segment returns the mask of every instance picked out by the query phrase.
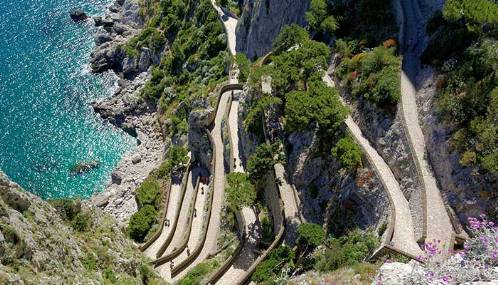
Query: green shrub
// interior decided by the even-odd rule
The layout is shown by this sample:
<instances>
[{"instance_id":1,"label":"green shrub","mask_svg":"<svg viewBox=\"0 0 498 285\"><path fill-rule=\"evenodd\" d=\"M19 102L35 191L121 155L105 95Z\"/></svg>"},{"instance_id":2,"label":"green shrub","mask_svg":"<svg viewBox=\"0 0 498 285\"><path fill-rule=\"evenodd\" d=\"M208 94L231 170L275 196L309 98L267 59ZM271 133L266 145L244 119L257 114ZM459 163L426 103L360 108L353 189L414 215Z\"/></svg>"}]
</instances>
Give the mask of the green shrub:
<instances>
[{"instance_id":1,"label":"green shrub","mask_svg":"<svg viewBox=\"0 0 498 285\"><path fill-rule=\"evenodd\" d=\"M62 198L64 199L55 199L49 200L49 202L57 211L61 217L65 220L69 220L69 221L73 220L75 216L79 214L81 211L81 202L78 200L71 199L67 198Z\"/></svg>"},{"instance_id":2,"label":"green shrub","mask_svg":"<svg viewBox=\"0 0 498 285\"><path fill-rule=\"evenodd\" d=\"M245 83L247 80L249 76L250 70L250 62L246 55L244 53L238 52L235 57L237 66L238 66L240 72L239 75L238 79L240 83Z\"/></svg>"},{"instance_id":3,"label":"green shrub","mask_svg":"<svg viewBox=\"0 0 498 285\"><path fill-rule=\"evenodd\" d=\"M71 225L76 231L83 232L87 231L91 226L92 224L92 218L90 213L86 212L79 212L74 218L71 223Z\"/></svg>"},{"instance_id":4,"label":"green shrub","mask_svg":"<svg viewBox=\"0 0 498 285\"><path fill-rule=\"evenodd\" d=\"M278 247L271 252L265 260L258 265L254 273L251 278L253 282L260 283L274 281L282 268L286 265L293 268L292 260L294 259L294 251L289 247L284 245L279 247Z\"/></svg>"},{"instance_id":5,"label":"green shrub","mask_svg":"<svg viewBox=\"0 0 498 285\"><path fill-rule=\"evenodd\" d=\"M98 261L96 255L92 252L87 252L85 256L82 261L82 263L86 270L90 271L94 271L97 269Z\"/></svg>"},{"instance_id":6,"label":"green shrub","mask_svg":"<svg viewBox=\"0 0 498 285\"><path fill-rule=\"evenodd\" d=\"M285 114L285 127L288 132L309 130L313 129L314 124L318 125L321 137L332 137L342 124L348 113L348 109L344 106L340 100L339 95L336 89L326 86L322 81L314 81L309 84L309 91L294 91L286 95Z\"/></svg>"},{"instance_id":7,"label":"green shrub","mask_svg":"<svg viewBox=\"0 0 498 285\"><path fill-rule=\"evenodd\" d=\"M361 162L362 153L361 149L358 144L355 143L353 139L349 135L347 137L340 139L337 143L332 149L332 155L339 160L342 166L347 169L353 170L360 166L362 161Z\"/></svg>"},{"instance_id":8,"label":"green shrub","mask_svg":"<svg viewBox=\"0 0 498 285\"><path fill-rule=\"evenodd\" d=\"M254 186L249 179L249 175L245 173L239 173L236 172L227 174L228 188L226 189L227 195L227 199L229 207L235 212L246 206L250 206L254 204L257 194Z\"/></svg>"},{"instance_id":9,"label":"green shrub","mask_svg":"<svg viewBox=\"0 0 498 285\"><path fill-rule=\"evenodd\" d=\"M366 232L359 230L355 230L350 232L345 236L337 238L332 238L326 241L326 249L322 252L318 254L315 268L320 271L332 271L346 265L354 265L360 263L366 258L370 256L377 247L379 242L377 236L372 232Z\"/></svg>"},{"instance_id":10,"label":"green shrub","mask_svg":"<svg viewBox=\"0 0 498 285\"><path fill-rule=\"evenodd\" d=\"M249 175L250 179L254 182L256 182L263 178L265 174L272 170L273 166L283 159L279 156L280 150L280 143L275 143L273 144L263 144L258 146L254 154L250 156L247 164L247 168Z\"/></svg>"},{"instance_id":11,"label":"green shrub","mask_svg":"<svg viewBox=\"0 0 498 285\"><path fill-rule=\"evenodd\" d=\"M162 178L169 176L173 172L178 172L183 171L187 164L189 159L188 154L188 149L183 147L172 145L168 151L168 158L162 162L157 172L157 177Z\"/></svg>"},{"instance_id":12,"label":"green shrub","mask_svg":"<svg viewBox=\"0 0 498 285\"><path fill-rule=\"evenodd\" d=\"M138 242L143 242L148 233L150 229L154 224L157 220L157 212L155 208L151 205L146 205L140 209L135 213L131 216L130 221L128 227L128 235L134 240Z\"/></svg>"},{"instance_id":13,"label":"green shrub","mask_svg":"<svg viewBox=\"0 0 498 285\"><path fill-rule=\"evenodd\" d=\"M159 206L161 199L161 186L159 182L153 177L149 177L135 190L135 197L138 207L141 208L147 205L151 205L157 210Z\"/></svg>"},{"instance_id":14,"label":"green shrub","mask_svg":"<svg viewBox=\"0 0 498 285\"><path fill-rule=\"evenodd\" d=\"M278 54L289 49L290 48L298 44L302 44L309 39L309 35L305 28L303 28L295 24L291 24L293 25L284 26L276 38L273 43L273 53Z\"/></svg>"},{"instance_id":15,"label":"green shrub","mask_svg":"<svg viewBox=\"0 0 498 285\"><path fill-rule=\"evenodd\" d=\"M209 261L205 261L197 265L188 272L186 276L181 279L178 283L180 285L196 285L201 284L202 279L204 279L207 275L215 270L218 266L218 262L215 260L211 260Z\"/></svg>"},{"instance_id":16,"label":"green shrub","mask_svg":"<svg viewBox=\"0 0 498 285\"><path fill-rule=\"evenodd\" d=\"M325 238L325 232L320 225L311 223L305 223L298 226L298 237L297 241L300 246L312 249L322 244Z\"/></svg>"}]
</instances>

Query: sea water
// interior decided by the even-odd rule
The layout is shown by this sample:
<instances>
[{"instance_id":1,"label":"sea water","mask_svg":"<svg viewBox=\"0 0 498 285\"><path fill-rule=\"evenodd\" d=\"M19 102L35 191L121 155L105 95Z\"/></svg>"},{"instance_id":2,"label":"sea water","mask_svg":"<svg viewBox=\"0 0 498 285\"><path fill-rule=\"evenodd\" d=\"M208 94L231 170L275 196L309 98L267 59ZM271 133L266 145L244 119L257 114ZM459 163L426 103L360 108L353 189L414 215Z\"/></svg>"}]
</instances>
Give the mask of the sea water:
<instances>
[{"instance_id":1,"label":"sea water","mask_svg":"<svg viewBox=\"0 0 498 285\"><path fill-rule=\"evenodd\" d=\"M80 23L73 23L68 13L75 8L81 8L90 15L103 14L106 6L110 4L108 0L0 0L0 168L11 179L26 189L44 198L79 197L88 197L94 192L102 190L111 173L125 152L137 145L134 139L100 119L93 111L88 103L111 95L116 82L115 76L110 73L98 75L91 74L88 67L89 55L94 45L93 36L95 29L91 21ZM71 171L79 163L98 163L98 167L86 172L77 174Z\"/></svg>"}]
</instances>

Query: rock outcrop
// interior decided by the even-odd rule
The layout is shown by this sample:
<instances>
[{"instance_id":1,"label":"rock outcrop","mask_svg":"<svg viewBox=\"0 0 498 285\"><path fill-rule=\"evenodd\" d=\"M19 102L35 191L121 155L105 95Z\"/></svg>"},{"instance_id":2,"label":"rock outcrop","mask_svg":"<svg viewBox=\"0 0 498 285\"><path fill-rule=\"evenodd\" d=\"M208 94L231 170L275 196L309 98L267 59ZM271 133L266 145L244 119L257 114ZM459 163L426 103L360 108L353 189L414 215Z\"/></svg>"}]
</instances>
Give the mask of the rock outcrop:
<instances>
[{"instance_id":1,"label":"rock outcrop","mask_svg":"<svg viewBox=\"0 0 498 285\"><path fill-rule=\"evenodd\" d=\"M108 282L113 283L126 280L134 284L140 284L150 281L160 281L148 267L146 262L130 240L128 240L112 218L99 210L77 207L73 207L90 226L80 232L74 224L74 215L72 221L60 212L64 207L57 209L49 203L30 193L23 190L0 172L0 279L3 284L102 284ZM66 202L70 205L78 202Z\"/></svg>"},{"instance_id":2,"label":"rock outcrop","mask_svg":"<svg viewBox=\"0 0 498 285\"><path fill-rule=\"evenodd\" d=\"M304 13L308 10L310 1L308 0L281 0L277 1L263 0L244 0L242 15L238 23L236 34L237 38L236 47L237 52L243 52L250 58L259 57L269 52L271 49L273 41L283 27L294 23L300 25L304 26L306 22Z\"/></svg>"},{"instance_id":3,"label":"rock outcrop","mask_svg":"<svg viewBox=\"0 0 498 285\"><path fill-rule=\"evenodd\" d=\"M163 138L162 128L158 123L156 105L145 102L140 95L141 90L150 77L150 67L160 61L161 51L154 52L144 47L132 55L125 53L121 47L132 37L138 34L143 26L143 20L139 13L139 6L136 1L126 0L118 0L109 7L109 13L104 17L94 17L95 26L99 27L99 32L95 35L96 49L92 52L90 60L92 71L96 73L112 70L120 77L117 88L111 97L91 104L94 109L104 119L124 131L137 140L137 147L126 154L119 163L115 169L103 192L95 194L88 203L102 208L116 218L123 225L137 209L134 197L134 191L147 177L151 171L159 166L162 160L166 144Z\"/></svg>"},{"instance_id":4,"label":"rock outcrop","mask_svg":"<svg viewBox=\"0 0 498 285\"><path fill-rule=\"evenodd\" d=\"M84 11L80 9L78 9L71 11L70 14L71 19L75 22L80 22L86 20L88 17Z\"/></svg>"}]
</instances>

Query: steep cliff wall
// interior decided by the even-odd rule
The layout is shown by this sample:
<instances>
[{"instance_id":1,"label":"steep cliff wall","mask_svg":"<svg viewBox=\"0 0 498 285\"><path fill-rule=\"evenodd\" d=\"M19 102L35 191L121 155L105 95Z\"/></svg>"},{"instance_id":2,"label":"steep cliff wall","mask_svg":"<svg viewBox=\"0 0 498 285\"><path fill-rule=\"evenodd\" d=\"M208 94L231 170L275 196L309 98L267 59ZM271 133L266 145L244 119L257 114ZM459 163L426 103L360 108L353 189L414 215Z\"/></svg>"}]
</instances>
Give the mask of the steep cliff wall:
<instances>
[{"instance_id":1,"label":"steep cliff wall","mask_svg":"<svg viewBox=\"0 0 498 285\"><path fill-rule=\"evenodd\" d=\"M149 284L149 282L161 282L146 263L139 251L125 235L110 216L97 209L82 208L77 201L67 201L55 203L49 203L21 189L17 184L13 183L0 171L0 284L114 284L118 283L137 284Z\"/></svg>"},{"instance_id":2,"label":"steep cliff wall","mask_svg":"<svg viewBox=\"0 0 498 285\"><path fill-rule=\"evenodd\" d=\"M243 7L243 11L237 27L237 34L236 51L245 53L250 58L258 57L263 55L270 51L273 41L283 26L295 23L301 25L305 25L305 13L308 9L310 0L245 0Z\"/></svg>"}]
</instances>

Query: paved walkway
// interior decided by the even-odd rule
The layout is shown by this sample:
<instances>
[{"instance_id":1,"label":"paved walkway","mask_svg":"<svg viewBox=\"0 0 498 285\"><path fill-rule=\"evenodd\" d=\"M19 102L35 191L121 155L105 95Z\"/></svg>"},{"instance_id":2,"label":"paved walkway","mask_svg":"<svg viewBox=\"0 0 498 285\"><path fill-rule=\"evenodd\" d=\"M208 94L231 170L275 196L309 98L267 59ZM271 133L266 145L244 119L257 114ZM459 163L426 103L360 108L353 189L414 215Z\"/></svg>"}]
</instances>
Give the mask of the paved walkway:
<instances>
[{"instance_id":1,"label":"paved walkway","mask_svg":"<svg viewBox=\"0 0 498 285\"><path fill-rule=\"evenodd\" d=\"M397 249L401 250L414 256L421 256L422 252L415 239L413 223L411 214L408 203L400 188L399 184L390 168L387 164L370 143L363 135L361 130L353 120L351 116L348 116L345 122L348 129L355 140L361 147L382 183L386 191L391 202L392 214L395 218L393 236L391 240L392 246ZM334 83L327 73L322 80L329 86L334 88Z\"/></svg>"},{"instance_id":2,"label":"paved walkway","mask_svg":"<svg viewBox=\"0 0 498 285\"><path fill-rule=\"evenodd\" d=\"M235 55L236 51L236 33L237 19L234 18L227 15L223 12L221 8L216 5L215 0L211 0L212 5L214 6L219 15L222 20L226 30L228 41L229 49L232 55Z\"/></svg>"},{"instance_id":3,"label":"paved walkway","mask_svg":"<svg viewBox=\"0 0 498 285\"><path fill-rule=\"evenodd\" d=\"M181 180L172 182L171 186L169 199L166 211L166 220L169 220L169 227L165 224L159 237L146 249L144 253L149 257L154 260L156 259L156 256L159 250L163 245L166 240L171 233L171 229L176 222L176 213L179 206L180 208L181 190Z\"/></svg>"},{"instance_id":4,"label":"paved walkway","mask_svg":"<svg viewBox=\"0 0 498 285\"><path fill-rule=\"evenodd\" d=\"M282 201L284 205L284 211L286 226L286 236L285 240L292 245L295 241L297 237L297 230L298 226L302 223L301 216L299 210L298 202L296 199L293 187L291 186L286 177L285 170L284 166L280 163L276 163L274 167L278 188Z\"/></svg>"},{"instance_id":5,"label":"paved walkway","mask_svg":"<svg viewBox=\"0 0 498 285\"><path fill-rule=\"evenodd\" d=\"M187 230L190 230L184 225L187 225L189 220L188 210L192 202L194 197L195 187L195 181L193 177L194 169L188 175L187 185L185 194L181 205L180 214L178 218L178 225L175 232L172 240L169 246L167 247L162 256L165 256L171 253L174 249L179 247L183 243L185 236ZM161 276L167 280L170 278L169 274L163 275L162 274L164 270L163 269L167 267L169 273L169 262L156 268L161 274Z\"/></svg>"},{"instance_id":6,"label":"paved walkway","mask_svg":"<svg viewBox=\"0 0 498 285\"><path fill-rule=\"evenodd\" d=\"M228 124L229 124L229 128L231 132L230 136L231 140L232 151L234 162L234 172L239 172L243 173L244 171L243 163L243 159L239 150L238 120L239 100L232 97L232 102L230 110ZM233 92L238 92L237 90Z\"/></svg>"},{"instance_id":7,"label":"paved walkway","mask_svg":"<svg viewBox=\"0 0 498 285\"><path fill-rule=\"evenodd\" d=\"M187 267L183 271L173 278L173 282L180 279L190 270L196 265L205 260L209 255L217 252L217 241L220 229L221 211L224 201L224 192L225 178L224 159L223 155L224 151L224 147L222 139L221 125L228 103L231 94L231 90L222 94L220 100L213 128L211 132L214 142L214 147L215 161L213 177L214 189L211 214L208 227L205 244L197 258Z\"/></svg>"},{"instance_id":8,"label":"paved walkway","mask_svg":"<svg viewBox=\"0 0 498 285\"><path fill-rule=\"evenodd\" d=\"M401 76L401 91L402 95L401 99L403 119L417 168L419 178L423 184L425 192L426 224L426 243L433 243L439 241L444 255L448 254L449 250L453 248L453 238L454 230L447 211L435 178L426 157L426 153L425 138L419 123L418 110L416 100L416 90L413 83L414 79L418 72L419 64L419 59L417 53L419 53L419 42L424 38L421 34L423 27L420 26L423 22L414 11L418 11L417 3L416 5L413 0L402 0L401 5L403 13L403 26L405 43L403 48L404 52L403 68Z\"/></svg>"},{"instance_id":9,"label":"paved walkway","mask_svg":"<svg viewBox=\"0 0 498 285\"><path fill-rule=\"evenodd\" d=\"M232 265L220 279L215 283L221 285L227 285L240 284L244 277L247 271L251 266L257 257L257 244L261 237L261 228L257 221L255 213L253 209L249 207L244 207L241 211L245 224L245 230L247 237L247 241L244 246L244 247L234 261Z\"/></svg>"}]
</instances>

